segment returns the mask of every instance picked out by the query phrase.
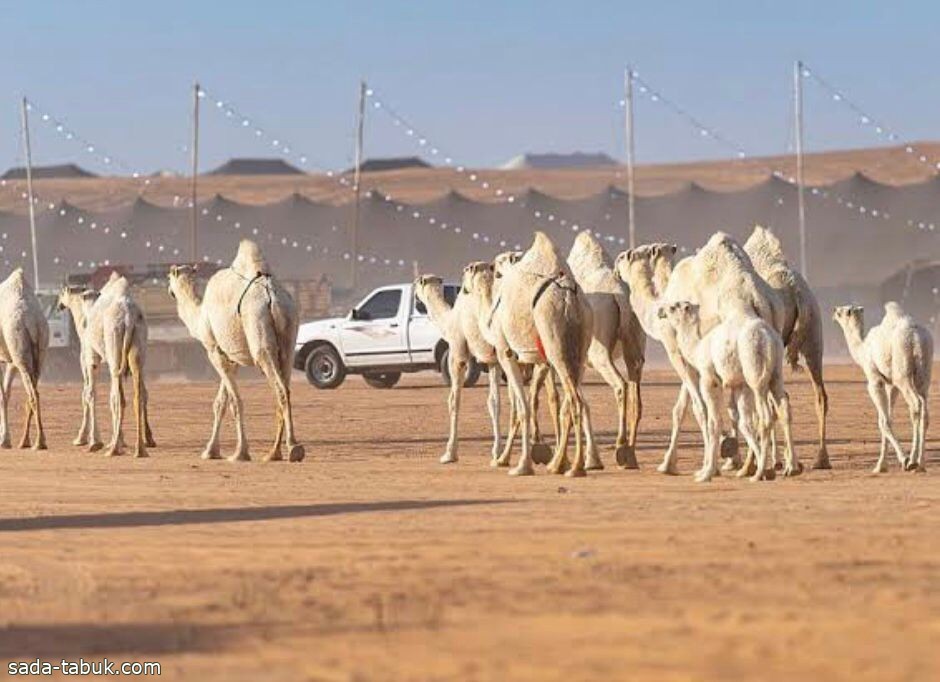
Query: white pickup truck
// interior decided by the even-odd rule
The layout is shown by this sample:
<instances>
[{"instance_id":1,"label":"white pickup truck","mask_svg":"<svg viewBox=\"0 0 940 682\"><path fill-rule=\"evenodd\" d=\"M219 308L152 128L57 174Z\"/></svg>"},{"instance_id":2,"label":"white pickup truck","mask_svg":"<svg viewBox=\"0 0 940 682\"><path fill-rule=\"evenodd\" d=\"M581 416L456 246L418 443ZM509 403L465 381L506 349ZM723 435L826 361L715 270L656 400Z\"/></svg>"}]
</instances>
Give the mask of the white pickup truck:
<instances>
[{"instance_id":1,"label":"white pickup truck","mask_svg":"<svg viewBox=\"0 0 940 682\"><path fill-rule=\"evenodd\" d=\"M413 283L380 287L368 295L344 317L313 321L301 325L298 332L294 367L304 371L309 382L318 388L331 389L338 387L348 374L361 374L368 385L377 388L392 388L399 380L402 373L429 370L441 372L444 382L449 385L447 354L447 344L431 321L423 304L415 296ZM453 305L459 286L455 284L445 284L445 299ZM479 378L480 368L473 364L464 385L472 385Z\"/></svg>"}]
</instances>

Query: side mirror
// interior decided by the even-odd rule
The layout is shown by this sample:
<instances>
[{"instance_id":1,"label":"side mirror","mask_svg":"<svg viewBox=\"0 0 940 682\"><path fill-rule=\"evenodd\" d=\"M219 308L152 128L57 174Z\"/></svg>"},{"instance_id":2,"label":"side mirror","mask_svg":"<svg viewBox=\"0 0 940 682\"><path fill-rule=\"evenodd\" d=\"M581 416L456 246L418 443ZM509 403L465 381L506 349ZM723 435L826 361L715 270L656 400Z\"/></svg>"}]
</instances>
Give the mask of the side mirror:
<instances>
[{"instance_id":1,"label":"side mirror","mask_svg":"<svg viewBox=\"0 0 940 682\"><path fill-rule=\"evenodd\" d=\"M355 321L360 319L358 309L354 308L352 308L349 313L348 315L348 319L352 321Z\"/></svg>"}]
</instances>

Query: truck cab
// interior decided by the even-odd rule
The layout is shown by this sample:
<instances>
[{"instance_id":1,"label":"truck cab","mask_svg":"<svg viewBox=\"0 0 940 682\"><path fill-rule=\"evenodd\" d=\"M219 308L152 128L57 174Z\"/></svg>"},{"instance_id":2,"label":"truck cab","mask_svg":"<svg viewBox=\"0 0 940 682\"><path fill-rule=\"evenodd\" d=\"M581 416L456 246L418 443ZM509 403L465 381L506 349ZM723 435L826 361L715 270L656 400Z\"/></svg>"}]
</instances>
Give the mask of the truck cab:
<instances>
[{"instance_id":1,"label":"truck cab","mask_svg":"<svg viewBox=\"0 0 940 682\"><path fill-rule=\"evenodd\" d=\"M423 304L415 295L413 283L379 287L364 298L344 317L313 321L301 325L298 334L295 357L295 367L303 371L311 384L322 389L331 389L339 386L348 374L361 374L369 385L378 388L389 388L395 385L403 373L427 370L443 371L447 382L446 369L447 345L430 319ZM447 283L444 287L445 298L452 306L457 297L459 285ZM479 372L474 366L469 375L475 380Z\"/></svg>"}]
</instances>

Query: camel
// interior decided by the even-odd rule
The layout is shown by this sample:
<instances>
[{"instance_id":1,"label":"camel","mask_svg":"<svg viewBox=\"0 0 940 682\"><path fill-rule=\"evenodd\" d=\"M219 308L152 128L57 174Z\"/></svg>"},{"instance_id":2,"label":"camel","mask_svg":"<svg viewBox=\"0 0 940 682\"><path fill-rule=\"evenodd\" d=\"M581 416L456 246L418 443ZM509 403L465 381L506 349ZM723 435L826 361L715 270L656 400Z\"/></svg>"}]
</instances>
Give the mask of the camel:
<instances>
[{"instance_id":1,"label":"camel","mask_svg":"<svg viewBox=\"0 0 940 682\"><path fill-rule=\"evenodd\" d=\"M686 300L699 304L703 330L707 331L722 320L746 310L764 320L781 334L785 324L785 309L779 295L756 271L748 255L738 243L724 232L714 234L700 251L671 267L671 258L675 251L662 244L653 244L626 252L618 258L618 272L631 287L631 302L636 310L639 304L645 307L640 319L648 333L657 326L656 313L661 303ZM690 400L704 435L705 427L702 398L698 394L695 370L677 356L679 351L669 329L659 329L653 334L663 342L670 359L683 381L673 413L672 433L669 447L658 470L664 473L674 474L679 430ZM736 438L723 439L721 446L722 455L728 457L730 466L735 464ZM636 302L632 293L635 286L640 293ZM665 288L657 291L655 284L658 280Z\"/></svg>"},{"instance_id":2,"label":"camel","mask_svg":"<svg viewBox=\"0 0 940 682\"><path fill-rule=\"evenodd\" d=\"M582 231L577 236L568 257L567 262L578 284L584 292L593 312L592 340L588 350L588 362L613 389L618 407L618 430L615 455L616 462L625 468L638 469L635 450L638 425L642 412L640 385L645 358L646 336L630 304L629 290L614 272L612 263L598 240L588 231ZM588 469L604 468L595 450L588 454ZM628 373L626 381L615 363L616 356L622 356ZM629 399L626 393L629 380ZM629 438L626 434L629 420Z\"/></svg>"},{"instance_id":3,"label":"camel","mask_svg":"<svg viewBox=\"0 0 940 682\"><path fill-rule=\"evenodd\" d=\"M25 421L23 434L19 446L23 448L30 447L30 432L32 421L36 423L37 435L33 448L41 451L47 447L40 406L38 384L49 342L49 326L41 306L34 292L26 280L22 268L17 268L0 285L0 361L6 365L3 381L0 387L0 447L11 448L8 409L14 371L19 373L26 395L24 407Z\"/></svg>"},{"instance_id":4,"label":"camel","mask_svg":"<svg viewBox=\"0 0 940 682\"><path fill-rule=\"evenodd\" d=\"M823 359L822 318L817 300L803 276L789 265L779 240L770 229L757 225L743 248L758 275L777 293L781 306L782 316L778 330L785 342L787 361L793 369L799 368L799 357L803 358L809 372L815 395L819 442L813 469L831 469L826 444L826 417L828 410L828 399L822 375ZM676 245L660 244L651 245L651 255L653 259L654 281L659 285L668 281L673 270L672 261L677 249ZM733 438L726 442L734 450Z\"/></svg>"},{"instance_id":5,"label":"camel","mask_svg":"<svg viewBox=\"0 0 940 682\"><path fill-rule=\"evenodd\" d=\"M927 398L930 386L933 354L933 340L929 331L906 314L897 302L887 302L882 322L865 333L863 308L854 304L834 308L833 318L842 328L851 356L865 373L868 391L878 413L878 423L882 438L879 458L872 472L881 474L887 470L885 462L887 443L891 444L903 469L925 472L924 455L925 440L929 419ZM907 403L913 428L911 455L906 458L891 426L891 411L894 398L899 391Z\"/></svg>"},{"instance_id":6,"label":"camel","mask_svg":"<svg viewBox=\"0 0 940 682\"><path fill-rule=\"evenodd\" d=\"M751 480L772 479L775 475L772 461L768 470L767 463L771 448L771 436L778 412L782 422L787 446L784 476L798 475L803 469L795 457L792 445L789 399L783 387L782 369L784 349L781 337L767 322L756 316L746 314L728 318L703 335L700 327L699 306L688 302L678 302L660 308L659 317L668 321L674 329L684 357L694 365L700 377L700 390L706 406L710 448L703 469L695 476L698 481L710 480L717 471L717 447L720 435L720 401L722 388L730 392L731 401L737 408L738 426L752 451L757 453L757 468ZM743 475L749 470L746 463L738 475ZM752 430L756 423L757 433Z\"/></svg>"},{"instance_id":7,"label":"camel","mask_svg":"<svg viewBox=\"0 0 940 682\"><path fill-rule=\"evenodd\" d=\"M550 365L561 385L564 396L560 413L560 428L554 456L548 466L550 472L582 477L586 473L585 436L588 450L592 447L593 435L590 423L590 411L584 400L580 385L590 343L593 320L590 306L568 267L545 233L537 231L531 246L518 262L497 272L501 280L497 297L493 304L493 322L500 338L498 344L518 411L522 429L522 455L519 462L508 472L514 476L534 474L529 438L530 409L525 398L520 363ZM573 427L575 436L575 456L570 465L567 456L568 435Z\"/></svg>"},{"instance_id":8,"label":"camel","mask_svg":"<svg viewBox=\"0 0 940 682\"><path fill-rule=\"evenodd\" d=\"M270 461L283 459L282 444L286 438L289 462L303 461L305 449L296 439L291 408L290 380L298 325L298 313L292 298L271 273L258 246L250 240L242 240L231 267L219 270L209 279L202 297L197 294L195 266L172 266L169 272L169 293L176 300L178 314L192 336L204 346L210 362L220 377L220 386L214 402L214 418L210 438L201 456L205 459L219 459L219 435L222 417L229 402L232 406L236 430L236 448L229 461L242 461L250 459L244 432L243 404L236 383L238 366L258 366L274 392L276 432L273 446L264 459Z\"/></svg>"},{"instance_id":9,"label":"camel","mask_svg":"<svg viewBox=\"0 0 940 682\"><path fill-rule=\"evenodd\" d=\"M497 461L500 455L500 432L499 415L500 407L497 365L495 349L483 336L478 323L477 301L466 293L466 287L462 286L452 307L444 298L443 279L434 275L422 275L416 279L414 284L416 296L425 304L430 319L448 345L448 358L451 384L448 399L450 432L445 451L439 460L443 464L458 462L458 417L462 387L472 358L488 368L489 389L487 403L493 431L492 460Z\"/></svg>"},{"instance_id":10,"label":"camel","mask_svg":"<svg viewBox=\"0 0 940 682\"><path fill-rule=\"evenodd\" d=\"M507 359L510 352L501 334L497 332L493 313L494 305L502 278L508 268L518 262L522 254L517 252L506 252L497 255L493 263L481 262L471 263L464 268L460 295L468 295L473 301L469 308L474 312L477 327L485 342L492 348L500 368L508 376ZM560 430L557 395L554 379L549 364L531 365L531 376L529 390L530 423L530 450L533 461L538 464L548 464L553 453L542 440L538 420L540 388L545 387L556 437ZM501 455L490 463L495 466L510 466L511 449L520 426L511 389L509 395L510 417L506 442Z\"/></svg>"},{"instance_id":11,"label":"camel","mask_svg":"<svg viewBox=\"0 0 940 682\"><path fill-rule=\"evenodd\" d=\"M146 448L156 446L149 425L147 407L148 398L143 374L148 333L146 321L142 311L131 295L128 280L114 272L100 293L66 286L59 294L58 305L61 310L70 310L80 343L83 382L82 401L82 421L74 445L87 445L90 451L100 450L103 446L97 427L95 387L97 368L103 359L108 364L111 381L110 402L112 417L112 435L106 454L112 456L120 454L124 444L122 429L124 404L123 377L129 372L132 377L134 394L134 411L137 424L137 434L135 442L135 457L147 457Z\"/></svg>"}]
</instances>

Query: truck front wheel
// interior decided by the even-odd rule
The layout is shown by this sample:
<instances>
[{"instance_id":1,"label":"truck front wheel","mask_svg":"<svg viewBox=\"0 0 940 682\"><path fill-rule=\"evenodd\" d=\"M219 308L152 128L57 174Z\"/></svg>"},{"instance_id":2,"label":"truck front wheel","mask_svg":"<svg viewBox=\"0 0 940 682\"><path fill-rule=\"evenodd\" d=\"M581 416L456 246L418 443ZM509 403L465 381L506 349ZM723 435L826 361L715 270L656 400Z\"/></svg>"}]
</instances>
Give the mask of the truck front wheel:
<instances>
[{"instance_id":1,"label":"truck front wheel","mask_svg":"<svg viewBox=\"0 0 940 682\"><path fill-rule=\"evenodd\" d=\"M305 362L305 373L309 383L320 389L333 389L339 386L345 380L346 370L337 352L332 346L322 345L313 349L308 355Z\"/></svg>"}]
</instances>

